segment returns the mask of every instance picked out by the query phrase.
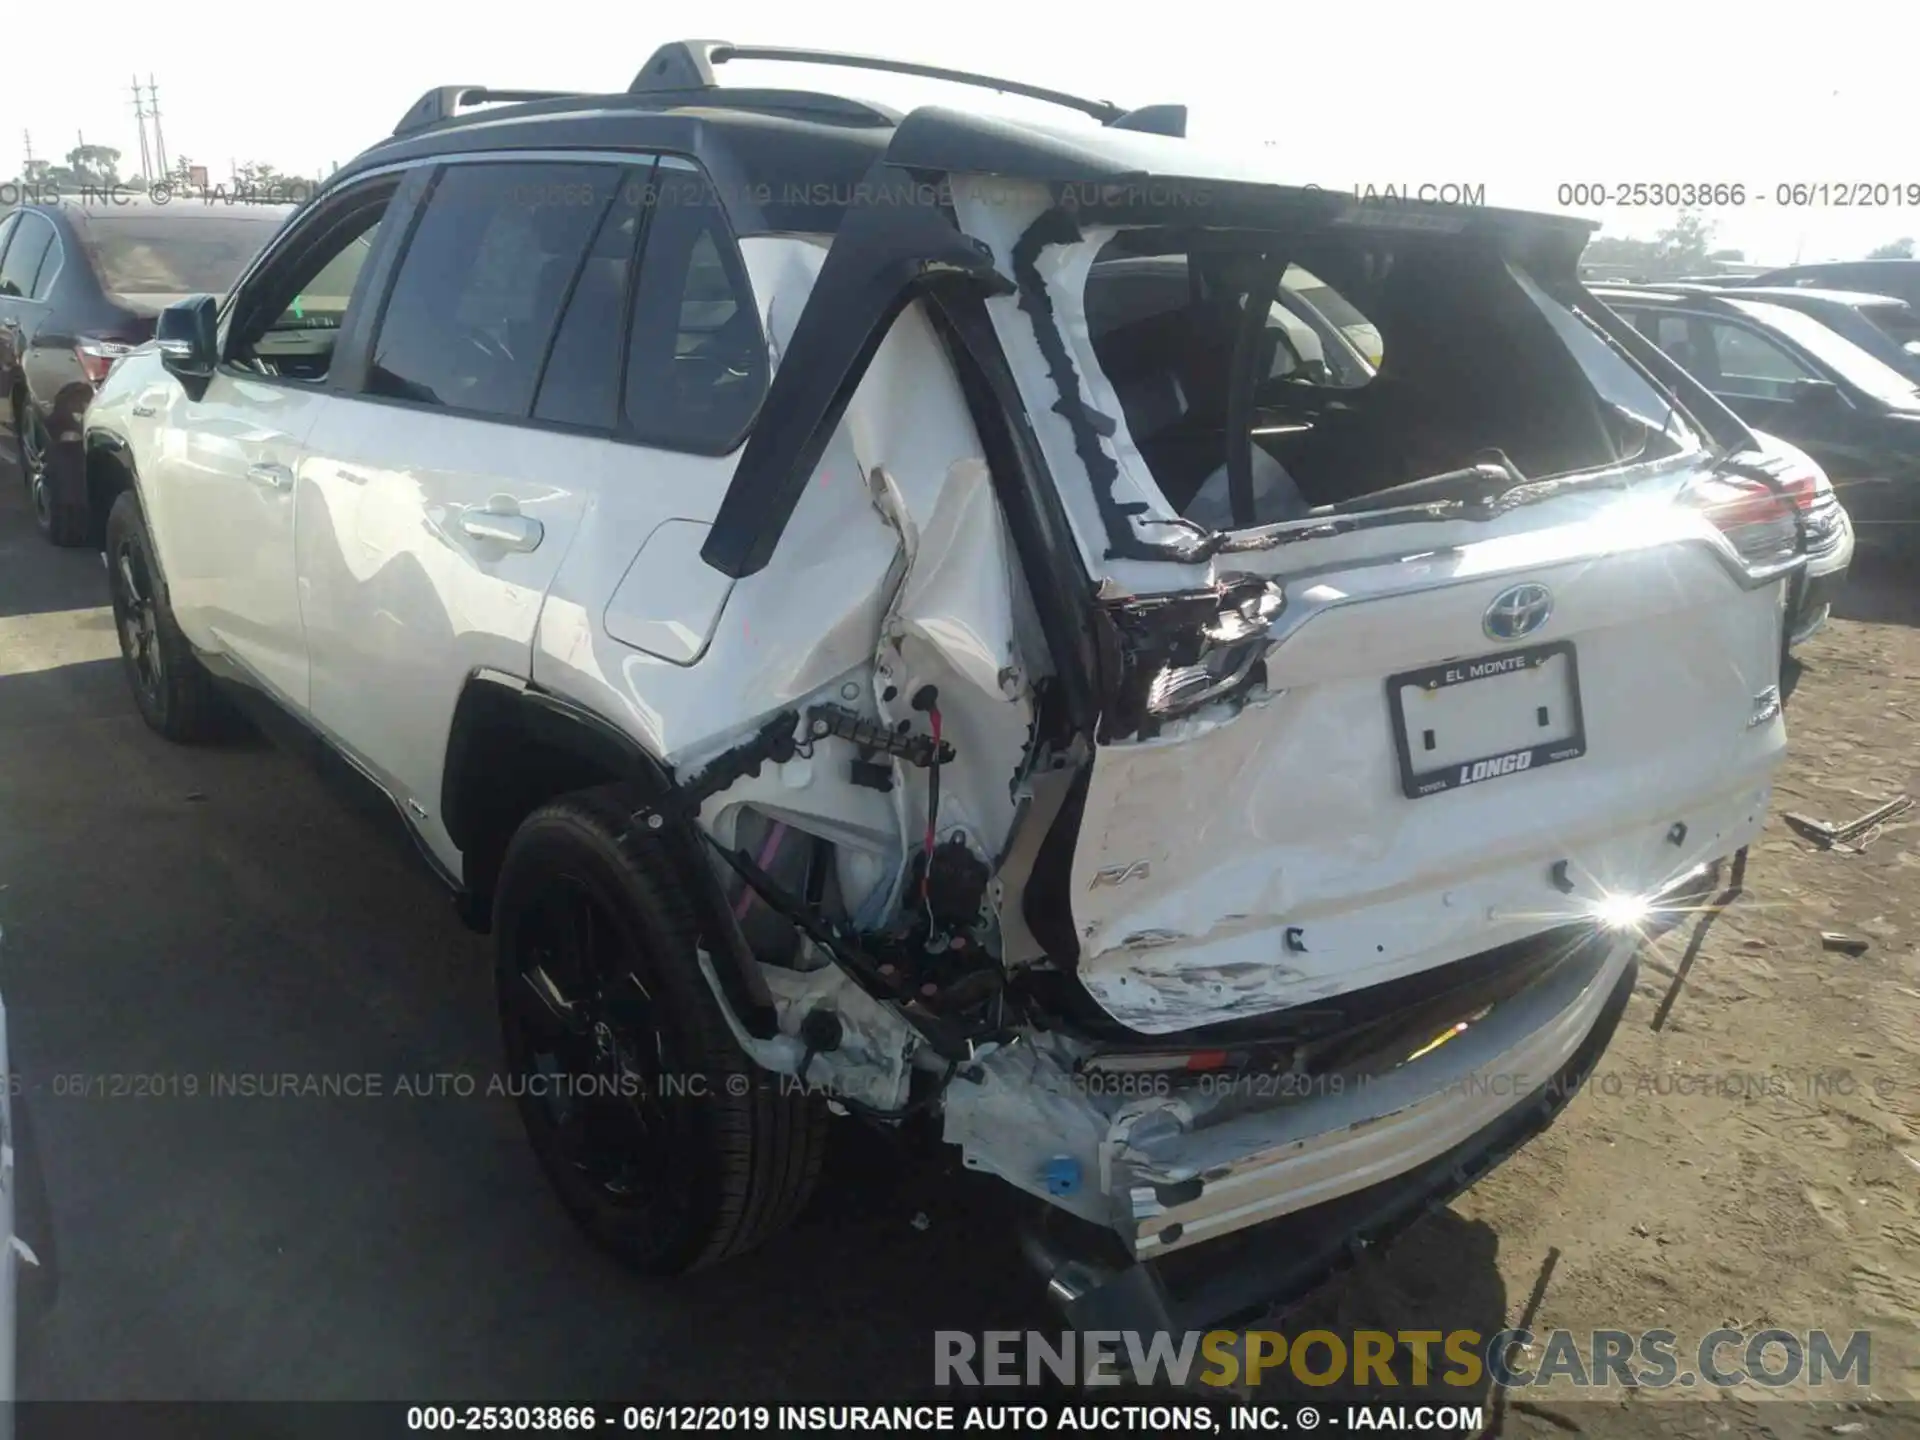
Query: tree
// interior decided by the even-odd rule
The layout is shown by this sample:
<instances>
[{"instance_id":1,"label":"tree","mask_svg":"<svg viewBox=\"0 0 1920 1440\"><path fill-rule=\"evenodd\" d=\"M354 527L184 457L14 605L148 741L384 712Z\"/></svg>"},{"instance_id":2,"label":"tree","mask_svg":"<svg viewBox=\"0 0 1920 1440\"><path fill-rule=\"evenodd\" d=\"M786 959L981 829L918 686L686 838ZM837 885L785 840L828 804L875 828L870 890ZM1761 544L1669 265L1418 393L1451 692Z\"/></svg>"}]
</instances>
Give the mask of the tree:
<instances>
[{"instance_id":1,"label":"tree","mask_svg":"<svg viewBox=\"0 0 1920 1440\"><path fill-rule=\"evenodd\" d=\"M37 159L27 162L20 176L12 183L24 191L48 196L75 195L84 190L109 190L121 183L117 167L121 152L110 147L83 144L68 152L63 163Z\"/></svg>"},{"instance_id":2,"label":"tree","mask_svg":"<svg viewBox=\"0 0 1920 1440\"><path fill-rule=\"evenodd\" d=\"M110 147L94 145L81 145L67 153L67 165L81 186L106 189L119 185L118 163L122 153L118 150Z\"/></svg>"},{"instance_id":3,"label":"tree","mask_svg":"<svg viewBox=\"0 0 1920 1440\"><path fill-rule=\"evenodd\" d=\"M1681 211L1672 225L1656 233L1656 242L1660 259L1681 271L1697 268L1707 260L1714 228L1713 224L1704 220L1695 211Z\"/></svg>"},{"instance_id":4,"label":"tree","mask_svg":"<svg viewBox=\"0 0 1920 1440\"><path fill-rule=\"evenodd\" d=\"M267 162L248 162L239 166L236 172L236 191L243 195L249 194L268 202L290 201L299 202L309 197L317 187L318 182L311 178L282 172Z\"/></svg>"},{"instance_id":5,"label":"tree","mask_svg":"<svg viewBox=\"0 0 1920 1440\"><path fill-rule=\"evenodd\" d=\"M1915 240L1911 237L1903 237L1894 241L1876 247L1868 252L1867 259L1877 260L1884 259L1915 259Z\"/></svg>"},{"instance_id":6,"label":"tree","mask_svg":"<svg viewBox=\"0 0 1920 1440\"><path fill-rule=\"evenodd\" d=\"M1723 249L1713 250L1707 257L1709 261L1719 262L1745 263L1744 251L1740 249Z\"/></svg>"}]
</instances>

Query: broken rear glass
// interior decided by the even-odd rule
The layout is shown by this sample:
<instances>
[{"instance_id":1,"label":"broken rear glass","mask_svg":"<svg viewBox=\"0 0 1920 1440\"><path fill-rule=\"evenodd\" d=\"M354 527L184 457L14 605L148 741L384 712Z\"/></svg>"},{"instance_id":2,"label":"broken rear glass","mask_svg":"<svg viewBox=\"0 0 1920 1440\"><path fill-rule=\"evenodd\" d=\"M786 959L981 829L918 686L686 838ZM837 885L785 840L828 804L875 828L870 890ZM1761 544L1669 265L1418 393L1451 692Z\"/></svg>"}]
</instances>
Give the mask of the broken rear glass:
<instances>
[{"instance_id":1,"label":"broken rear glass","mask_svg":"<svg viewBox=\"0 0 1920 1440\"><path fill-rule=\"evenodd\" d=\"M1285 236L1259 236L1234 246L1224 238L1126 230L1108 241L1088 273L1084 301L1093 351L1121 404L1129 434L1166 500L1183 517L1216 530L1292 521L1424 478L1489 465L1531 482L1681 454L1699 443L1660 388L1575 311L1489 247L1395 238L1301 243L1297 259ZM1251 513L1235 513L1228 482L1230 450L1237 431L1228 414L1236 386L1251 384ZM1257 342L1242 321L1251 298L1268 316Z\"/></svg>"}]
</instances>

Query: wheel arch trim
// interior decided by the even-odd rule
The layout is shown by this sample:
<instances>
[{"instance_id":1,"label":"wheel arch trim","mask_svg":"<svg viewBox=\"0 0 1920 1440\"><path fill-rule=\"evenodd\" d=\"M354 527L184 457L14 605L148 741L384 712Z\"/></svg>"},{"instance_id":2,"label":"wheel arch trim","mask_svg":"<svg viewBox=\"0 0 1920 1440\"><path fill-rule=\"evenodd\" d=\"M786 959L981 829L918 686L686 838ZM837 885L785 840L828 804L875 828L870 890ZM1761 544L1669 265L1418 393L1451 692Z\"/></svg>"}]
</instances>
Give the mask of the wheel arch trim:
<instances>
[{"instance_id":1,"label":"wheel arch trim","mask_svg":"<svg viewBox=\"0 0 1920 1440\"><path fill-rule=\"evenodd\" d=\"M440 800L442 822L450 838L464 853L482 835L483 816L475 809L474 767L502 732L559 749L618 777L649 802L676 788L669 768L637 740L599 714L509 673L482 668L470 674L457 702L448 741ZM748 1035L764 1040L779 1032L771 995L727 901L693 820L663 827L658 836L671 853L678 879L693 903L702 938L723 992L718 996Z\"/></svg>"}]
</instances>

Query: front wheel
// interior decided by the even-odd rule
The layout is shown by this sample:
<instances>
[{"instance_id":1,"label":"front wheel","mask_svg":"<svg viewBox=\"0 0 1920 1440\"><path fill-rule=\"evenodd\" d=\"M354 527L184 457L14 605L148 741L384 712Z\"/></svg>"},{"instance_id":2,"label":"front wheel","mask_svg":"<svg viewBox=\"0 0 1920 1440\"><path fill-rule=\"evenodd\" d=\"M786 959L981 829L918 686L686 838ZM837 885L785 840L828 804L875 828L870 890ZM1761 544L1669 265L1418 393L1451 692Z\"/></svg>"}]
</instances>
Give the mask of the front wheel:
<instances>
[{"instance_id":1,"label":"front wheel","mask_svg":"<svg viewBox=\"0 0 1920 1440\"><path fill-rule=\"evenodd\" d=\"M501 865L495 899L496 978L509 1083L536 1155L567 1209L595 1242L641 1273L672 1276L750 1250L791 1221L805 1204L818 1174L825 1144L823 1107L804 1094L786 1092L743 1055L697 965L695 920L666 847L654 836L628 833L631 808L610 788L563 796L534 812L516 831Z\"/></svg>"},{"instance_id":2,"label":"front wheel","mask_svg":"<svg viewBox=\"0 0 1920 1440\"><path fill-rule=\"evenodd\" d=\"M219 730L219 697L175 620L153 556L152 542L136 493L129 489L115 499L106 525L105 548L113 610L125 669L138 709L148 726L169 740L186 743L213 737Z\"/></svg>"}]
</instances>

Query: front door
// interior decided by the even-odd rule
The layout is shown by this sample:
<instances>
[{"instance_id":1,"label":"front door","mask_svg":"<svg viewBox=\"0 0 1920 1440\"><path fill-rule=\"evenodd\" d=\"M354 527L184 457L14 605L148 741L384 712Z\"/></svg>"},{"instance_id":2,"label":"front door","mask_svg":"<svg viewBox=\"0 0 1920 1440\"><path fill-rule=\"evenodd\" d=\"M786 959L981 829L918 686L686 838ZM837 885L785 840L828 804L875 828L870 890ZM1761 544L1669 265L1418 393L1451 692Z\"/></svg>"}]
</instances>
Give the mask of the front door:
<instances>
[{"instance_id":1,"label":"front door","mask_svg":"<svg viewBox=\"0 0 1920 1440\"><path fill-rule=\"evenodd\" d=\"M299 505L299 568L312 671L312 713L318 727L384 785L449 869L458 861L437 813L447 738L461 688L478 669L526 677L543 599L584 510L624 448L609 445L628 277L645 208L645 171L614 162L582 161L453 162L435 177L395 275L357 394L333 398L310 437Z\"/></svg>"},{"instance_id":2,"label":"front door","mask_svg":"<svg viewBox=\"0 0 1920 1440\"><path fill-rule=\"evenodd\" d=\"M336 196L276 244L274 254L247 279L233 307L221 365L200 388L176 381L168 388L149 497L149 520L167 562L168 591L183 629L195 643L229 656L297 713L308 706L308 661L296 570L294 519L307 437L327 405L334 339L341 333L371 236L393 192L391 181ZM309 293L324 278L324 293Z\"/></svg>"}]
</instances>

